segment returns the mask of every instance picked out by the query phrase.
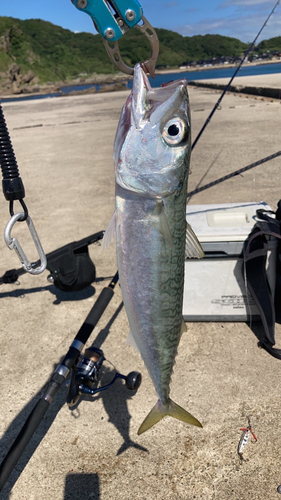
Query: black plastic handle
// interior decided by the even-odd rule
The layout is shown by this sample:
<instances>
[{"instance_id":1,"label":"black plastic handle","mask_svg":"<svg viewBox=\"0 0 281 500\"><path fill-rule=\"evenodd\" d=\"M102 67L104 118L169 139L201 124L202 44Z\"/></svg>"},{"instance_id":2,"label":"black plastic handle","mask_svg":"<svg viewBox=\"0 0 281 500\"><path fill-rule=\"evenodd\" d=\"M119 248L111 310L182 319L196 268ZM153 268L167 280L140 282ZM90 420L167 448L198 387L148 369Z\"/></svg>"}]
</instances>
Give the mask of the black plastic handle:
<instances>
[{"instance_id":1,"label":"black plastic handle","mask_svg":"<svg viewBox=\"0 0 281 500\"><path fill-rule=\"evenodd\" d=\"M1 491L19 459L39 425L43 418L49 406L49 402L45 400L40 399L26 421L20 432L0 466L0 491Z\"/></svg>"},{"instance_id":2,"label":"black plastic handle","mask_svg":"<svg viewBox=\"0 0 281 500\"><path fill-rule=\"evenodd\" d=\"M2 172L3 179L2 183L3 191L5 197L7 201L22 200L25 196L25 191L22 180L20 177L17 163L4 116L3 111L1 104L0 105L0 164Z\"/></svg>"},{"instance_id":3,"label":"black plastic handle","mask_svg":"<svg viewBox=\"0 0 281 500\"><path fill-rule=\"evenodd\" d=\"M6 482L27 445L41 422L53 399L65 381L68 371L65 376L55 371L42 397L35 406L0 466L0 491L2 490ZM85 344L106 308L114 295L114 289L118 279L118 271L109 285L102 290L86 319L79 330L74 340ZM80 351L71 345L60 366L68 368L70 370L78 358Z\"/></svg>"}]
</instances>

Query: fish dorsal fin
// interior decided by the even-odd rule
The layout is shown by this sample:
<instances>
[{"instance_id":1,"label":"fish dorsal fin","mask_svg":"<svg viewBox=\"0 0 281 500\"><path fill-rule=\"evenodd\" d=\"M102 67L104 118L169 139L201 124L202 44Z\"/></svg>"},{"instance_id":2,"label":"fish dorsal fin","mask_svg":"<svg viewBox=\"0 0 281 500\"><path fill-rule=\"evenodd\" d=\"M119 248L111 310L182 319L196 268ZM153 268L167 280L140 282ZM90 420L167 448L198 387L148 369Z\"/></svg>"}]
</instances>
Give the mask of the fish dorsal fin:
<instances>
[{"instance_id":1,"label":"fish dorsal fin","mask_svg":"<svg viewBox=\"0 0 281 500\"><path fill-rule=\"evenodd\" d=\"M189 223L186 220L186 235L185 254L185 258L197 258L199 259L204 257L204 252L202 247L198 239Z\"/></svg>"},{"instance_id":2,"label":"fish dorsal fin","mask_svg":"<svg viewBox=\"0 0 281 500\"><path fill-rule=\"evenodd\" d=\"M105 249L106 249L116 236L116 213L115 211L111 219L103 237L102 244L102 248Z\"/></svg>"},{"instance_id":3,"label":"fish dorsal fin","mask_svg":"<svg viewBox=\"0 0 281 500\"><path fill-rule=\"evenodd\" d=\"M134 347L138 352L140 352L138 347L131 330L130 330L126 341L126 345Z\"/></svg>"}]
</instances>

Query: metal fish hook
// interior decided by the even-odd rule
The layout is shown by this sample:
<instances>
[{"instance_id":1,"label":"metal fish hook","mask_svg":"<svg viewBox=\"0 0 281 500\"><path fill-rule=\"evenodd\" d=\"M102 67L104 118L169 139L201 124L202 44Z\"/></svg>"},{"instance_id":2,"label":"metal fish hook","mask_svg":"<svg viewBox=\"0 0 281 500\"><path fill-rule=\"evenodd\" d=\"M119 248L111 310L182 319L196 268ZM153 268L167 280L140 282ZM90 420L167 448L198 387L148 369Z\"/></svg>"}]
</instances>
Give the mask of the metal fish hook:
<instances>
[{"instance_id":1,"label":"metal fish hook","mask_svg":"<svg viewBox=\"0 0 281 500\"><path fill-rule=\"evenodd\" d=\"M47 260L44 251L42 247L34 225L29 215L26 217L26 222L39 255L41 264L40 267L36 267L35 268L36 264L30 262L22 248L17 238L11 238L11 232L13 227L17 221L23 220L25 216L25 212L19 212L12 216L10 220L6 226L4 233L4 238L7 245L10 250L14 249L16 252L22 264L23 269L28 273L36 275L42 273L46 268L47 264Z\"/></svg>"}]
</instances>

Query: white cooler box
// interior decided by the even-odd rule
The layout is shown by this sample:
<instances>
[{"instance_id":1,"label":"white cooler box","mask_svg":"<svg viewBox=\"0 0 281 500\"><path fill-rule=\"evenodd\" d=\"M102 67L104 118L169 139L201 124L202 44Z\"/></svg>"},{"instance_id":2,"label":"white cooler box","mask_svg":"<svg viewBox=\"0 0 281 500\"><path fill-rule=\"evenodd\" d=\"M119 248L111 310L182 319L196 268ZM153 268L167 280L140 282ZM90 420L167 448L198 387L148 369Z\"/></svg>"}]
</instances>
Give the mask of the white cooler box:
<instances>
[{"instance_id":1,"label":"white cooler box","mask_svg":"<svg viewBox=\"0 0 281 500\"><path fill-rule=\"evenodd\" d=\"M259 203L224 204L218 205L194 205L187 206L186 218L197 236L206 255L203 259L187 259L185 263L185 277L183 311L183 316L186 321L245 321L260 318L258 311L249 292L246 291L242 270L243 263L242 254L243 245L255 223L257 209L272 210L264 201ZM267 264L267 275L272 290L274 291L276 267L276 251L277 241L273 241Z\"/></svg>"}]
</instances>

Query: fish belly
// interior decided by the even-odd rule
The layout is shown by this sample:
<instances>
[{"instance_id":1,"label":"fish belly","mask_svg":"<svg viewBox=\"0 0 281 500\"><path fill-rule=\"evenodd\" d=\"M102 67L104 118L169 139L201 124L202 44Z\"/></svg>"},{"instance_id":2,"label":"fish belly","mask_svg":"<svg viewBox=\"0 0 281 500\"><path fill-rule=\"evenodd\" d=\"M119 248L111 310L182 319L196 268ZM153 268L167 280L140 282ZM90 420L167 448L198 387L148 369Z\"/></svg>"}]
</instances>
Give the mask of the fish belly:
<instances>
[{"instance_id":1,"label":"fish belly","mask_svg":"<svg viewBox=\"0 0 281 500\"><path fill-rule=\"evenodd\" d=\"M169 386L174 363L181 334L184 275L185 243L186 221L185 216L187 187L185 182L179 192L164 199L151 198L128 191L117 185L116 190L117 242L117 254L120 282L126 311L129 321L130 329L154 385L158 397L164 405L169 399ZM170 233L163 230L163 216Z\"/></svg>"}]
</instances>

